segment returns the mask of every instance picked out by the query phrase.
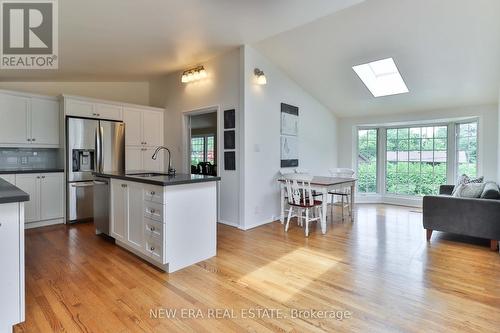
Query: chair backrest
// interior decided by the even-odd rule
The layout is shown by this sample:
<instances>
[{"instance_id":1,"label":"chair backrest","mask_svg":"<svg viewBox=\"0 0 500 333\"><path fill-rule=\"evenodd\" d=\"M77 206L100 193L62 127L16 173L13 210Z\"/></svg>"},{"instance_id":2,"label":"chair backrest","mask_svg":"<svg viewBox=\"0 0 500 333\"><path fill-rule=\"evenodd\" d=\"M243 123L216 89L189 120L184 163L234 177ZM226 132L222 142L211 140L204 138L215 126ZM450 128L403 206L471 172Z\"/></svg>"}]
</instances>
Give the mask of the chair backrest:
<instances>
[{"instance_id":1,"label":"chair backrest","mask_svg":"<svg viewBox=\"0 0 500 333\"><path fill-rule=\"evenodd\" d=\"M353 169L345 168L334 168L329 170L332 177L347 178L353 178L355 173Z\"/></svg>"},{"instance_id":2,"label":"chair backrest","mask_svg":"<svg viewBox=\"0 0 500 333\"><path fill-rule=\"evenodd\" d=\"M312 177L302 174L288 174L284 176L285 181L287 194L289 204L304 205L314 205L314 199L313 194L310 183Z\"/></svg>"}]
</instances>

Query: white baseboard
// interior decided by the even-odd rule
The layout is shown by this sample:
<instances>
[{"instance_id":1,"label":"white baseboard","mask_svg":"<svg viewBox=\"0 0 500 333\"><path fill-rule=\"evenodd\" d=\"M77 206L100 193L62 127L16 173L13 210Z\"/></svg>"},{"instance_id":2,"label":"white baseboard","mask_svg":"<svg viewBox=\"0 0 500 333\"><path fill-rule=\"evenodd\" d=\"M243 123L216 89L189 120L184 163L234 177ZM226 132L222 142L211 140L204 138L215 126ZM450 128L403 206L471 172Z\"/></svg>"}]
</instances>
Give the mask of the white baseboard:
<instances>
[{"instance_id":1,"label":"white baseboard","mask_svg":"<svg viewBox=\"0 0 500 333\"><path fill-rule=\"evenodd\" d=\"M64 218L58 218L60 219L56 219L41 221L32 222L28 223L25 223L25 229L29 229L47 226L59 224L64 224Z\"/></svg>"},{"instance_id":2,"label":"white baseboard","mask_svg":"<svg viewBox=\"0 0 500 333\"><path fill-rule=\"evenodd\" d=\"M277 220L279 220L279 217L272 217L263 221L258 222L247 225L244 226L239 228L246 231L247 230L249 230L267 224L271 223Z\"/></svg>"},{"instance_id":3,"label":"white baseboard","mask_svg":"<svg viewBox=\"0 0 500 333\"><path fill-rule=\"evenodd\" d=\"M386 204L413 207L422 208L422 197L409 197L393 195L386 195L374 194L372 195L360 195L356 196L356 203L377 204Z\"/></svg>"},{"instance_id":4,"label":"white baseboard","mask_svg":"<svg viewBox=\"0 0 500 333\"><path fill-rule=\"evenodd\" d=\"M219 223L233 227L238 228L240 227L238 223L231 222L222 220L219 220L218 223Z\"/></svg>"}]
</instances>

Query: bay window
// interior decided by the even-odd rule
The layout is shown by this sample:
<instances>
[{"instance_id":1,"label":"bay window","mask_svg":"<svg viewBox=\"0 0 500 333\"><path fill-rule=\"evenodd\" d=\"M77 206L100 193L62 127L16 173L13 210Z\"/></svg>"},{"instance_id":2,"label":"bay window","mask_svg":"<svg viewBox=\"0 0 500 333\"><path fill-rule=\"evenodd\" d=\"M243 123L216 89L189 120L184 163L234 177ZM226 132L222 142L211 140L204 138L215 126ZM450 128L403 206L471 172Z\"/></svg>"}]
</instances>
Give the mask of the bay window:
<instances>
[{"instance_id":1,"label":"bay window","mask_svg":"<svg viewBox=\"0 0 500 333\"><path fill-rule=\"evenodd\" d=\"M408 196L419 196L437 194L441 184L453 183L458 175L465 174L473 177L477 176L477 149L478 123L476 119L466 122L453 122L433 124L390 126L382 126L371 128L357 128L357 150L356 157L357 163L358 193L373 193Z\"/></svg>"}]
</instances>

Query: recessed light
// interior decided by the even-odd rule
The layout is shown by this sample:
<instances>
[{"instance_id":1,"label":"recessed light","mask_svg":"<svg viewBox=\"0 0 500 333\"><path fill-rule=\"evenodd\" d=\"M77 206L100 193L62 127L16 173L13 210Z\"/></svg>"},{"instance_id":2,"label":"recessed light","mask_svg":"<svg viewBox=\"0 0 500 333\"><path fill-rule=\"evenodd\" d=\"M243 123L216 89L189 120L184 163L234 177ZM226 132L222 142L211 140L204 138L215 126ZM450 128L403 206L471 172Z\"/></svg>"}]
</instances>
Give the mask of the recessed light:
<instances>
[{"instance_id":1,"label":"recessed light","mask_svg":"<svg viewBox=\"0 0 500 333\"><path fill-rule=\"evenodd\" d=\"M352 67L353 69L370 91L374 97L379 97L400 94L409 92L409 91L392 57L381 60L372 62Z\"/></svg>"}]
</instances>

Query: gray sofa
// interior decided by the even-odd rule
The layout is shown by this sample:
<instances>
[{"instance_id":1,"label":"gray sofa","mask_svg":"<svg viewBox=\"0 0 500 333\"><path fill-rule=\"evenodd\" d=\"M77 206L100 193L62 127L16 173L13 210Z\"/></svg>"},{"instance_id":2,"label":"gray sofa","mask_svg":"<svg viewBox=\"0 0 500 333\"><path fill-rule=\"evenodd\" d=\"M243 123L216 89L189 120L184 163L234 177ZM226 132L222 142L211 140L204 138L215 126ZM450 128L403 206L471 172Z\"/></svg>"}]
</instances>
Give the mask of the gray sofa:
<instances>
[{"instance_id":1,"label":"gray sofa","mask_svg":"<svg viewBox=\"0 0 500 333\"><path fill-rule=\"evenodd\" d=\"M440 195L434 196L424 196L423 201L423 225L427 233L427 240L430 241L433 229L434 230L488 239L491 241L491 250L497 250L500 237L500 199L470 198L460 198L451 196L454 186L452 185L441 185L439 190Z\"/></svg>"}]
</instances>

